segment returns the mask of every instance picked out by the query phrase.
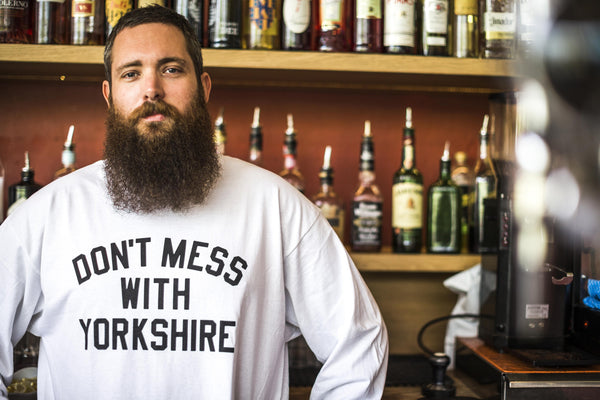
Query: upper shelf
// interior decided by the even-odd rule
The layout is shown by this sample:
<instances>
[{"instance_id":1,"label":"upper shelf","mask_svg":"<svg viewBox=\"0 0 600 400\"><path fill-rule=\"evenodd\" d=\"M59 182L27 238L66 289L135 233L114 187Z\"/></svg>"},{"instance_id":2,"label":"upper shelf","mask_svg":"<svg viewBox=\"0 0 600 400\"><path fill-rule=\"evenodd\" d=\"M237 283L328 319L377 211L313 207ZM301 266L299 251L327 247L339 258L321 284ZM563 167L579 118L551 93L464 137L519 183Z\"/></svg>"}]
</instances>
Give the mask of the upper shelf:
<instances>
[{"instance_id":1,"label":"upper shelf","mask_svg":"<svg viewBox=\"0 0 600 400\"><path fill-rule=\"evenodd\" d=\"M214 85L297 87L336 89L358 89L396 91L492 92L515 89L518 73L518 61L512 60L462 59L451 57L434 57L379 54L338 53L247 50L203 49L205 67L213 79ZM40 45L1 44L0 49L0 79L64 80L69 81L101 81L103 77L103 46Z\"/></svg>"}]
</instances>

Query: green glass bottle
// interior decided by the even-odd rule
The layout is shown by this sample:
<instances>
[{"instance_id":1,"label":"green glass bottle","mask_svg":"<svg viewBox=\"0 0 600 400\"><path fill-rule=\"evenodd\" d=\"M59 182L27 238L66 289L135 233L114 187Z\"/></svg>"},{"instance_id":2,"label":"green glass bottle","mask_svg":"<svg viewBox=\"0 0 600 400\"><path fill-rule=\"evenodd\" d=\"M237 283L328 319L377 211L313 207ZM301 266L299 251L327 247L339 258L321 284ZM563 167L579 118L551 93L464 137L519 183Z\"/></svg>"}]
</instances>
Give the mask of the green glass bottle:
<instances>
[{"instance_id":1,"label":"green glass bottle","mask_svg":"<svg viewBox=\"0 0 600 400\"><path fill-rule=\"evenodd\" d=\"M394 253L420 253L422 248L422 226L423 220L422 216L423 202L423 179L422 175L415 165L414 132L412 125L412 111L409 106L406 110L406 122L403 134L404 140L402 164L393 176L392 197L392 248Z\"/></svg>"},{"instance_id":2,"label":"green glass bottle","mask_svg":"<svg viewBox=\"0 0 600 400\"><path fill-rule=\"evenodd\" d=\"M427 239L427 252L432 253L459 253L461 249L461 193L460 189L453 181L451 177L451 163L449 153L449 142L446 142L443 154L440 163L440 174L438 179L430 186L428 196Z\"/></svg>"}]
</instances>

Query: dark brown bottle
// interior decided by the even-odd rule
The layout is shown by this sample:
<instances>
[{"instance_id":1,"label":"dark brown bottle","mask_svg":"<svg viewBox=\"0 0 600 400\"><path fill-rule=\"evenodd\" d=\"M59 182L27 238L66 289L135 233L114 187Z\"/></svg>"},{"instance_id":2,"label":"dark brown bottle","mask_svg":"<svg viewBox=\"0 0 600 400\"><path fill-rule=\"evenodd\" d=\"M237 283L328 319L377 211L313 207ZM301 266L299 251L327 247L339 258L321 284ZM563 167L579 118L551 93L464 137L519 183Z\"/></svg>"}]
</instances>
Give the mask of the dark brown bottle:
<instances>
[{"instance_id":1,"label":"dark brown bottle","mask_svg":"<svg viewBox=\"0 0 600 400\"><path fill-rule=\"evenodd\" d=\"M72 0L71 5L71 44L78 45L100 45L104 44L105 37L104 33L105 29L104 6L104 0Z\"/></svg>"},{"instance_id":2,"label":"dark brown bottle","mask_svg":"<svg viewBox=\"0 0 600 400\"><path fill-rule=\"evenodd\" d=\"M283 0L283 4L282 33L282 50L312 50L313 13L314 0Z\"/></svg>"},{"instance_id":3,"label":"dark brown bottle","mask_svg":"<svg viewBox=\"0 0 600 400\"><path fill-rule=\"evenodd\" d=\"M32 43L33 39L34 13L33 1L27 0L0 2L0 43Z\"/></svg>"},{"instance_id":4,"label":"dark brown bottle","mask_svg":"<svg viewBox=\"0 0 600 400\"><path fill-rule=\"evenodd\" d=\"M419 25L417 0L384 0L383 43L385 52L397 54L409 54L413 55L418 54L418 29Z\"/></svg>"},{"instance_id":5,"label":"dark brown bottle","mask_svg":"<svg viewBox=\"0 0 600 400\"><path fill-rule=\"evenodd\" d=\"M319 0L319 39L318 50L323 51L337 52L350 51L352 48L352 27L354 18L353 13L353 0Z\"/></svg>"},{"instance_id":6,"label":"dark brown bottle","mask_svg":"<svg viewBox=\"0 0 600 400\"><path fill-rule=\"evenodd\" d=\"M354 51L361 52L380 53L383 49L383 27L382 0L355 0Z\"/></svg>"},{"instance_id":7,"label":"dark brown bottle","mask_svg":"<svg viewBox=\"0 0 600 400\"><path fill-rule=\"evenodd\" d=\"M34 181L34 171L30 167L29 153L25 151L25 162L21 172L21 180L8 188L8 205L7 216L11 214L18 206L43 186Z\"/></svg>"},{"instance_id":8,"label":"dark brown bottle","mask_svg":"<svg viewBox=\"0 0 600 400\"><path fill-rule=\"evenodd\" d=\"M35 8L34 42L38 44L69 44L70 11L71 1L67 0L58 1L42 0L37 0Z\"/></svg>"},{"instance_id":9,"label":"dark brown bottle","mask_svg":"<svg viewBox=\"0 0 600 400\"><path fill-rule=\"evenodd\" d=\"M208 15L208 46L214 48L221 48L238 49L242 47L241 41L242 23L242 0L210 0Z\"/></svg>"},{"instance_id":10,"label":"dark brown bottle","mask_svg":"<svg viewBox=\"0 0 600 400\"><path fill-rule=\"evenodd\" d=\"M203 23L204 19L204 4L202 0L173 0L173 9L178 13L184 16L192 26L198 37L202 44L205 37Z\"/></svg>"}]
</instances>

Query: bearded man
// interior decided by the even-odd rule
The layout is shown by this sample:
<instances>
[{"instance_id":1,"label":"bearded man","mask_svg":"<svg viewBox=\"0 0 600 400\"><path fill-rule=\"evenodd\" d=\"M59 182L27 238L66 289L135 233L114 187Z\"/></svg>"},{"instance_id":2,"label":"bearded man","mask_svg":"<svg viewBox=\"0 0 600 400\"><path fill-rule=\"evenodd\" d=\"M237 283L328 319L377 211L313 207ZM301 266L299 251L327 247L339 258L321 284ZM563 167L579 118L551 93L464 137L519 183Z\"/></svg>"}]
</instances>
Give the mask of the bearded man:
<instances>
[{"instance_id":1,"label":"bearded man","mask_svg":"<svg viewBox=\"0 0 600 400\"><path fill-rule=\"evenodd\" d=\"M122 17L110 36L105 49L106 80L101 89L109 107L104 159L70 174L39 190L0 225L0 242L3 246L0 272L0 397L5 398L13 373L12 348L27 330L41 338L38 371L38 399L286 399L289 393L287 342L301 334L323 365L312 390L313 398L380 399L385 381L388 349L387 334L379 309L340 240L316 207L277 175L237 159L217 154L207 106L211 88L210 76L203 71L200 45L186 19L169 9L153 6L134 10Z\"/></svg>"}]
</instances>

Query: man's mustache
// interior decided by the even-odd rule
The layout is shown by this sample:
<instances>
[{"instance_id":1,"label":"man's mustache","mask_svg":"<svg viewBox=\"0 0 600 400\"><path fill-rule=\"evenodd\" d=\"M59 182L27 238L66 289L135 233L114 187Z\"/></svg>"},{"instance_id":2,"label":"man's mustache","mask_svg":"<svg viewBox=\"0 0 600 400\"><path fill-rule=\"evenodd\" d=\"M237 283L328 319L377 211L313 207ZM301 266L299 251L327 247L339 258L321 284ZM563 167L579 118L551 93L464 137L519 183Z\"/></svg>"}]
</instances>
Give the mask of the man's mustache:
<instances>
[{"instance_id":1,"label":"man's mustache","mask_svg":"<svg viewBox=\"0 0 600 400\"><path fill-rule=\"evenodd\" d=\"M157 114L161 114L166 117L175 118L179 116L179 111L174 107L161 100L155 101L146 101L140 106L133 111L129 117L129 120L135 123L139 120L146 117Z\"/></svg>"}]
</instances>

